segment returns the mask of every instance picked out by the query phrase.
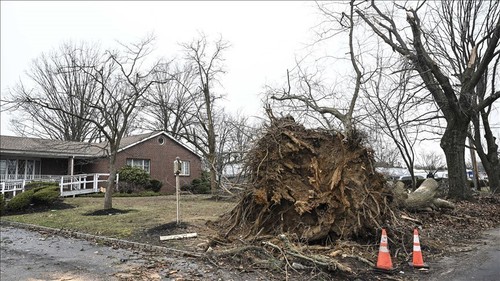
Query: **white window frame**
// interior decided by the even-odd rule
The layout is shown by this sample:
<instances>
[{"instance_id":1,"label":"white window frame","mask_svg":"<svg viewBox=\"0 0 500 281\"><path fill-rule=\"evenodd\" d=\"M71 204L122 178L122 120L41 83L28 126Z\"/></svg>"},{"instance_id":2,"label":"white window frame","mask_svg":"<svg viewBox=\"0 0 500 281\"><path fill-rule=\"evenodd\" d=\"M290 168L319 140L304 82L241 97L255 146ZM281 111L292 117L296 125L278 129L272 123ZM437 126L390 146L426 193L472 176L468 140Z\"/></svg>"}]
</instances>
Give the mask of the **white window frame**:
<instances>
[{"instance_id":1,"label":"white window frame","mask_svg":"<svg viewBox=\"0 0 500 281\"><path fill-rule=\"evenodd\" d=\"M182 176L190 176L190 161L182 161L181 159L181 170L179 175Z\"/></svg>"},{"instance_id":2,"label":"white window frame","mask_svg":"<svg viewBox=\"0 0 500 281\"><path fill-rule=\"evenodd\" d=\"M148 173L149 174L150 174L151 164L151 160L149 159L144 159L128 158L126 161L127 165L133 167L137 167L142 169Z\"/></svg>"}]
</instances>

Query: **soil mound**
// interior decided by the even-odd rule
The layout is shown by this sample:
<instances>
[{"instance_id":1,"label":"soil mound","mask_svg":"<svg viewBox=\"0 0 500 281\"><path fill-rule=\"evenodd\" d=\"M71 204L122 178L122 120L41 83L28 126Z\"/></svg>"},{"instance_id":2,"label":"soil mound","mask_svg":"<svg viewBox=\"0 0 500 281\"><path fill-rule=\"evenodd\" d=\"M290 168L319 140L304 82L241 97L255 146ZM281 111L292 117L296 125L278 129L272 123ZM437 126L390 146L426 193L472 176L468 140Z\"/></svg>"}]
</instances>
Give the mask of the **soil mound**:
<instances>
[{"instance_id":1,"label":"soil mound","mask_svg":"<svg viewBox=\"0 0 500 281\"><path fill-rule=\"evenodd\" d=\"M373 156L370 150L362 146L358 140L350 139L339 133L334 134L323 131L307 129L290 118L272 119L264 135L249 153L247 165L250 172L251 189L247 190L242 199L229 215L221 220L230 223L226 236L235 234L245 237L268 234L275 235L282 233L294 234L299 240L310 242L327 239L335 240L340 238L351 239L375 236L384 224L389 209L388 204L392 197L386 186L383 176L374 171Z\"/></svg>"}]
</instances>

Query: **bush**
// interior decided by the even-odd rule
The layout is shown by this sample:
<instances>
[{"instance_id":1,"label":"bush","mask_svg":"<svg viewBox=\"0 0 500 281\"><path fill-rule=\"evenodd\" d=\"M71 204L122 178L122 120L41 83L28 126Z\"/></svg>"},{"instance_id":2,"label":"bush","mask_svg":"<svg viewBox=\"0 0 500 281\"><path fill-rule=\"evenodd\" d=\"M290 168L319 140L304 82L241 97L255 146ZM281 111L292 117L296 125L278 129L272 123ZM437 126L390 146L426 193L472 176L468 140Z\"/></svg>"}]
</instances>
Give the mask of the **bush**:
<instances>
[{"instance_id":1,"label":"bush","mask_svg":"<svg viewBox=\"0 0 500 281\"><path fill-rule=\"evenodd\" d=\"M150 183L146 188L146 190L149 190L154 192L158 192L160 191L163 184L161 181L154 179L153 178L150 182Z\"/></svg>"},{"instance_id":2,"label":"bush","mask_svg":"<svg viewBox=\"0 0 500 281\"><path fill-rule=\"evenodd\" d=\"M119 180L124 182L133 183L138 185L142 185L147 186L150 182L150 175L144 170L138 167L124 166L119 171Z\"/></svg>"},{"instance_id":3,"label":"bush","mask_svg":"<svg viewBox=\"0 0 500 281\"><path fill-rule=\"evenodd\" d=\"M5 209L6 202L3 194L0 193L0 215L2 215L4 213Z\"/></svg>"},{"instance_id":4,"label":"bush","mask_svg":"<svg viewBox=\"0 0 500 281\"><path fill-rule=\"evenodd\" d=\"M51 205L56 202L59 198L60 193L58 185L54 183L35 183L37 184L27 185L25 191L13 197L6 205L6 210L12 212L18 212L23 211L27 209L32 206L37 207L43 206L47 207Z\"/></svg>"},{"instance_id":5,"label":"bush","mask_svg":"<svg viewBox=\"0 0 500 281\"><path fill-rule=\"evenodd\" d=\"M38 206L49 206L59 199L60 191L58 186L47 186L33 193L32 203Z\"/></svg>"},{"instance_id":6,"label":"bush","mask_svg":"<svg viewBox=\"0 0 500 281\"><path fill-rule=\"evenodd\" d=\"M186 185L181 188L181 190L186 191L188 191L194 194L209 194L210 192L210 182L209 177L207 172L202 172L202 177L198 179L194 179L190 185Z\"/></svg>"},{"instance_id":7,"label":"bush","mask_svg":"<svg viewBox=\"0 0 500 281\"><path fill-rule=\"evenodd\" d=\"M118 191L122 193L132 193L141 192L145 190L150 184L151 179L149 174L141 168L128 166L123 166L119 171L119 179L120 183L119 184Z\"/></svg>"},{"instance_id":8,"label":"bush","mask_svg":"<svg viewBox=\"0 0 500 281\"><path fill-rule=\"evenodd\" d=\"M25 185L25 190L30 190L32 189L39 190L46 187L51 186L57 187L59 186L58 183L54 182L32 181L34 182L30 182Z\"/></svg>"},{"instance_id":9,"label":"bush","mask_svg":"<svg viewBox=\"0 0 500 281\"><path fill-rule=\"evenodd\" d=\"M6 209L7 211L16 212L25 210L31 206L34 193L34 190L28 190L26 191L21 193L15 196L9 201L8 201L6 205Z\"/></svg>"}]
</instances>

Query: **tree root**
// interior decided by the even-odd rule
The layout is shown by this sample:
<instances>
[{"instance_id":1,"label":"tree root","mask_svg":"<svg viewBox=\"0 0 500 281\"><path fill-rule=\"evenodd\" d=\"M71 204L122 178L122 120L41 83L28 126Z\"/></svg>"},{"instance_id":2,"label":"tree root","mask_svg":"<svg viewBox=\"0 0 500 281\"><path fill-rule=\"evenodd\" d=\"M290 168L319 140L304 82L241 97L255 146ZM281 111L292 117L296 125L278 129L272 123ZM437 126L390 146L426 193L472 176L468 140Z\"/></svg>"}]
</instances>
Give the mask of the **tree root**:
<instances>
[{"instance_id":1,"label":"tree root","mask_svg":"<svg viewBox=\"0 0 500 281\"><path fill-rule=\"evenodd\" d=\"M284 248L281 247L269 241L263 242L263 245L268 246L275 249L280 251L285 257L288 261L287 255L296 259L299 261L309 263L322 269L328 271L340 271L349 274L353 274L352 269L344 265L332 258L320 255L316 255L310 256L305 254L301 252L296 248L292 246L292 245L286 236L282 234L279 236L280 240L284 243Z\"/></svg>"}]
</instances>

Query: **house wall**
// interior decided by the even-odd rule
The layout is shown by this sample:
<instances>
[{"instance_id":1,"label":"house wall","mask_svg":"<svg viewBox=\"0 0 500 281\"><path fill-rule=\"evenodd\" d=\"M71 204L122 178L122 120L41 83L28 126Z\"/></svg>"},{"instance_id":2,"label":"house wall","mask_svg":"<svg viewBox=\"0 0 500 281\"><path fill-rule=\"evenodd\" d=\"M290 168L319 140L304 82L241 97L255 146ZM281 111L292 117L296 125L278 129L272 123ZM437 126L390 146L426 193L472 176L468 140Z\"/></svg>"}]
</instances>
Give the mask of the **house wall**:
<instances>
[{"instance_id":1,"label":"house wall","mask_svg":"<svg viewBox=\"0 0 500 281\"><path fill-rule=\"evenodd\" d=\"M160 135L129 148L118 153L116 162L117 170L126 165L126 161L131 158L136 159L150 159L150 174L152 179L156 179L164 183L160 192L170 194L175 193L175 187L174 162L177 156L182 161L190 161L190 176L180 176L180 185L183 186L191 183L193 179L200 178L202 172L201 161L199 157L164 135ZM103 158L89 165L89 172L96 173L100 172L103 173L108 171L108 158ZM164 142L160 145L159 138L163 138Z\"/></svg>"}]
</instances>

